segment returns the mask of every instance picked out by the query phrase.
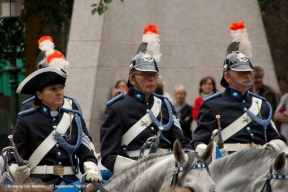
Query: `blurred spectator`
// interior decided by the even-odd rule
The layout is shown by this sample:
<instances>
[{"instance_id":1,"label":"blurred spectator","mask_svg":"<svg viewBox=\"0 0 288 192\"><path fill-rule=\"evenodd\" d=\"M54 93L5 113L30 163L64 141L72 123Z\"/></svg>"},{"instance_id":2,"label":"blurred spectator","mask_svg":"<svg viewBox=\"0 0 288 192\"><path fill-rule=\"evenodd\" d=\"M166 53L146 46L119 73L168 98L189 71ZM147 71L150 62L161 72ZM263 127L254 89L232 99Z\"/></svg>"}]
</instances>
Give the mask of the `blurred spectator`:
<instances>
[{"instance_id":1,"label":"blurred spectator","mask_svg":"<svg viewBox=\"0 0 288 192\"><path fill-rule=\"evenodd\" d=\"M128 90L128 88L127 84L125 80L118 80L116 83L114 88L113 89L111 94L112 98L119 94L121 92L124 94L126 94Z\"/></svg>"},{"instance_id":2,"label":"blurred spectator","mask_svg":"<svg viewBox=\"0 0 288 192\"><path fill-rule=\"evenodd\" d=\"M273 113L274 113L279 102L281 97L281 94L276 91L276 90L269 86L264 84L263 81L264 76L264 72L263 68L259 66L255 66L254 69L254 80L253 87L250 88L250 91L263 97L269 102L272 108ZM279 130L280 126L280 123L276 121L275 124L278 130Z\"/></svg>"},{"instance_id":3,"label":"blurred spectator","mask_svg":"<svg viewBox=\"0 0 288 192\"><path fill-rule=\"evenodd\" d=\"M190 128L192 120L192 116L191 113L192 107L186 103L186 97L187 93L185 87L182 85L176 85L174 88L174 97L176 102L175 103L174 107L176 112L176 116L181 126L184 136L190 138L188 139L192 140L192 133Z\"/></svg>"},{"instance_id":4,"label":"blurred spectator","mask_svg":"<svg viewBox=\"0 0 288 192\"><path fill-rule=\"evenodd\" d=\"M157 88L155 92L157 94L162 95L168 98L168 100L172 103L170 104L175 105L175 102L172 96L167 92L166 92L164 88L165 84L165 83L162 76L160 75L159 74L158 80L158 84Z\"/></svg>"},{"instance_id":5,"label":"blurred spectator","mask_svg":"<svg viewBox=\"0 0 288 192\"><path fill-rule=\"evenodd\" d=\"M199 96L195 99L194 104L192 111L192 118L195 120L197 120L198 114L199 109L205 98L217 92L216 83L214 78L210 76L207 76L202 78L199 84L199 92L200 96Z\"/></svg>"},{"instance_id":6,"label":"blurred spectator","mask_svg":"<svg viewBox=\"0 0 288 192\"><path fill-rule=\"evenodd\" d=\"M280 130L281 135L285 137L286 141L286 144L288 144L287 142L288 134L288 93L287 93L282 96L280 101L277 107L274 115L274 119L279 122L281 123ZM287 83L288 81L288 73L287 75Z\"/></svg>"}]
</instances>

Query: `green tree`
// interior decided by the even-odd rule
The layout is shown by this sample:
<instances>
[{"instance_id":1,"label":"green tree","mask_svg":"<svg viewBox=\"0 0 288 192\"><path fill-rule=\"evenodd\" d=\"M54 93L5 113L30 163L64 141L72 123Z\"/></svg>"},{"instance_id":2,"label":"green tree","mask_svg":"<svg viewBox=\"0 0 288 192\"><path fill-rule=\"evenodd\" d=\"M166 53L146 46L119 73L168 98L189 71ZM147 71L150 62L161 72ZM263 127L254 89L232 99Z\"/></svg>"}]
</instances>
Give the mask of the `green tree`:
<instances>
[{"instance_id":1,"label":"green tree","mask_svg":"<svg viewBox=\"0 0 288 192\"><path fill-rule=\"evenodd\" d=\"M30 16L36 16L41 18L40 28L38 32L39 36L46 35L50 35L53 39L58 49L65 55L70 27L70 23L71 19L74 0L25 0L25 13L24 20L28 20Z\"/></svg>"},{"instance_id":2,"label":"green tree","mask_svg":"<svg viewBox=\"0 0 288 192\"><path fill-rule=\"evenodd\" d=\"M90 6L93 8L92 10L92 14L93 16L96 12L100 15L101 15L108 9L107 4L111 3L113 1L111 0L100 0L98 4L95 3ZM125 0L121 0L122 2Z\"/></svg>"}]
</instances>

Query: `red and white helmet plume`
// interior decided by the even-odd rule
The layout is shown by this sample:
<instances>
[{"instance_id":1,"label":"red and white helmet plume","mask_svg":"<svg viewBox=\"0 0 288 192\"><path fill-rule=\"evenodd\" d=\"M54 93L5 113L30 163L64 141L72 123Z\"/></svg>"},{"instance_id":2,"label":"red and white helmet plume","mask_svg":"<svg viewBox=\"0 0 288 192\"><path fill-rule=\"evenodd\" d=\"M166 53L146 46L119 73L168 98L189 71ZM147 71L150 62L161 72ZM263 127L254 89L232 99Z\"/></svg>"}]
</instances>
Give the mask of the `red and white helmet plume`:
<instances>
[{"instance_id":1,"label":"red and white helmet plume","mask_svg":"<svg viewBox=\"0 0 288 192\"><path fill-rule=\"evenodd\" d=\"M154 58L157 63L160 62L161 58L160 47L159 41L160 42L158 30L157 26L154 24L150 24L143 28L143 34L142 41L148 43L146 51Z\"/></svg>"},{"instance_id":2,"label":"red and white helmet plume","mask_svg":"<svg viewBox=\"0 0 288 192\"><path fill-rule=\"evenodd\" d=\"M55 46L53 42L53 39L49 36L42 36L38 41L39 48L41 51L45 51L46 55L46 56L52 54L54 52L54 48Z\"/></svg>"},{"instance_id":3,"label":"red and white helmet plume","mask_svg":"<svg viewBox=\"0 0 288 192\"><path fill-rule=\"evenodd\" d=\"M251 42L249 41L247 32L243 21L237 21L239 22L231 23L229 27L230 28L230 32L233 41L239 42L239 51L240 51L246 54L247 57L250 58L252 57L252 49Z\"/></svg>"},{"instance_id":4,"label":"red and white helmet plume","mask_svg":"<svg viewBox=\"0 0 288 192\"><path fill-rule=\"evenodd\" d=\"M46 57L46 61L49 65L49 67L56 68L60 70L60 69L64 69L66 71L68 67L69 63L67 60L66 61L64 55L60 52L56 50L54 52Z\"/></svg>"}]
</instances>

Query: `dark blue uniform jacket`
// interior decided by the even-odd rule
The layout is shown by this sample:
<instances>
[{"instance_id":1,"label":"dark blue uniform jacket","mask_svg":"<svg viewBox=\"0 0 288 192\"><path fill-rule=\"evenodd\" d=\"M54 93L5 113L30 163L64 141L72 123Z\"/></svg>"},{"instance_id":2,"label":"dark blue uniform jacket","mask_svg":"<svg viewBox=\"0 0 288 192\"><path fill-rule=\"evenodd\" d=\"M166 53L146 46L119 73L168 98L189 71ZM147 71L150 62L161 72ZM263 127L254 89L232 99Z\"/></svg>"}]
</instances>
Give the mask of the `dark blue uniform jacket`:
<instances>
[{"instance_id":1,"label":"dark blue uniform jacket","mask_svg":"<svg viewBox=\"0 0 288 192\"><path fill-rule=\"evenodd\" d=\"M196 149L197 145L203 143L208 144L211 138L211 135L214 130L218 128L217 121L215 117L217 115L221 116L220 120L222 129L224 129L245 113L244 108L249 109L252 103L252 95L248 92L242 97L241 93L228 87L223 93L217 93L213 96L204 101L200 108L198 116L198 125L194 133L194 139L192 143L193 148ZM263 145L265 144L264 128L253 121L252 121L238 132L223 143L253 143ZM274 127L270 123L267 128L267 142L274 139L282 139L282 138ZM267 103L262 99L261 111L261 115L263 119L267 119L269 115L269 108Z\"/></svg>"},{"instance_id":2,"label":"dark blue uniform jacket","mask_svg":"<svg viewBox=\"0 0 288 192\"><path fill-rule=\"evenodd\" d=\"M104 117L104 121L101 127L100 133L102 165L103 165L111 171L113 171L115 162L117 155L128 157L124 149L122 148L128 149L128 151L139 150L149 137L153 136L157 134L158 129L154 123L150 124L146 129L137 136L132 141L129 145L125 147L121 146L122 136L138 121L147 113L146 110L152 108L154 101L154 97L151 97L149 102L144 102L144 95L137 91L132 88L130 88L127 94L121 99L108 106L105 111ZM184 137L181 129L173 123L169 131L164 131L162 132L164 136L170 143L162 139L160 141L159 148L171 149L175 140L179 139L182 145L183 149L192 150L191 145L188 138ZM162 99L162 104L161 111L157 118L160 122L160 117L162 113L162 124L165 125L168 123L168 111L166 105ZM174 107L173 112L175 116Z\"/></svg>"},{"instance_id":3,"label":"dark blue uniform jacket","mask_svg":"<svg viewBox=\"0 0 288 192\"><path fill-rule=\"evenodd\" d=\"M17 123L13 131L13 138L20 155L24 160L28 160L34 151L46 138L53 130L53 126L58 124L62 117L63 113L60 109L57 118L51 118L49 108L42 104L39 109L33 112L25 114L25 111L20 113L19 112L20 116L18 116ZM71 166L71 165L68 153L57 143L52 148L40 162L38 165L54 165ZM79 164L81 172L84 173L83 163L86 161L91 161L97 164L97 161L94 155L94 152L84 145L80 143L80 147L78 148L73 156L73 165L76 166L77 165L76 160L74 157L75 154L79 159ZM40 179L45 182L52 184L56 184L62 181L60 176L48 174L42 175L31 174L31 178L36 178ZM78 135L76 123L74 118L72 122L72 132L70 140L65 139L68 144L72 145L76 144ZM80 115L83 132L91 139L88 133L85 122ZM77 180L76 175L67 175L62 177L72 180ZM10 158L10 163L14 162L14 158ZM78 108L73 104L72 108L75 109ZM69 134L69 129L68 127L66 134Z\"/></svg>"}]
</instances>

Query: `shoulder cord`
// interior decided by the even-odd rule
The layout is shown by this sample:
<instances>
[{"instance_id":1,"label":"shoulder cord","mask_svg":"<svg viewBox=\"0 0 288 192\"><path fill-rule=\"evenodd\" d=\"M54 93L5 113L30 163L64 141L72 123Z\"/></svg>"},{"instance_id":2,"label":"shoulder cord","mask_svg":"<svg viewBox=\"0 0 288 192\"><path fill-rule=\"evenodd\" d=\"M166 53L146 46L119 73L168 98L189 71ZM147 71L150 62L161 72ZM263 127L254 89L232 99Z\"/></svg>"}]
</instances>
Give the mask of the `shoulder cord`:
<instances>
[{"instance_id":1,"label":"shoulder cord","mask_svg":"<svg viewBox=\"0 0 288 192\"><path fill-rule=\"evenodd\" d=\"M158 128L159 129L163 129L163 131L167 131L170 130L171 127L173 123L173 114L171 106L167 98L161 95L156 94L152 94L155 96L161 99L163 99L166 106L168 110L169 118L169 120L167 124L165 125L162 124L162 111L160 111L161 115L161 122L158 121L154 115L151 110L148 111L149 115L153 122ZM170 144L172 143L167 139L166 139L162 133L161 131L160 137L164 140Z\"/></svg>"},{"instance_id":2,"label":"shoulder cord","mask_svg":"<svg viewBox=\"0 0 288 192\"><path fill-rule=\"evenodd\" d=\"M267 127L270 123L272 116L272 108L269 102L265 99L264 99L261 97L257 95L250 92L248 93L252 95L253 96L254 96L263 100L267 103L269 110L269 115L267 119L262 119L253 114L249 109L247 109L247 113L250 118L258 124L260 124L264 129L264 133L265 143L267 143L267 135L266 130L267 132ZM260 109L259 112L260 113L261 113Z\"/></svg>"},{"instance_id":3,"label":"shoulder cord","mask_svg":"<svg viewBox=\"0 0 288 192\"><path fill-rule=\"evenodd\" d=\"M80 117L78 111L64 108L61 107L61 110L68 113L74 113L74 118L77 126L78 136L76 145L71 145L67 143L60 133L55 130L55 138L61 147L67 151L69 155L70 161L71 164L73 168L74 174L78 174L78 170L76 165L74 168L73 163L73 161L72 156L74 152L78 149L81 143L83 131L82 130L82 126Z\"/></svg>"},{"instance_id":4,"label":"shoulder cord","mask_svg":"<svg viewBox=\"0 0 288 192\"><path fill-rule=\"evenodd\" d=\"M171 144L171 142L167 139L166 139L162 133L162 129L161 132L159 128L160 134L157 133L158 138L159 140L159 136L168 143ZM162 117L162 111L160 111L160 121L162 124L162 119L163 115ZM158 140L158 142L159 142L159 141Z\"/></svg>"},{"instance_id":5,"label":"shoulder cord","mask_svg":"<svg viewBox=\"0 0 288 192\"><path fill-rule=\"evenodd\" d=\"M173 114L172 109L167 99L165 98L167 97L162 97L165 103L168 110L169 118L168 124L164 125L156 119L156 118L151 110L147 110L147 113L148 111L150 117L155 125L156 125L158 129L163 129L163 131L168 131L171 127L173 123Z\"/></svg>"}]
</instances>

